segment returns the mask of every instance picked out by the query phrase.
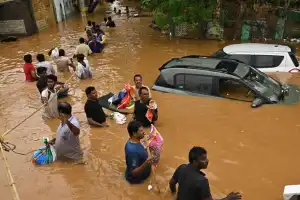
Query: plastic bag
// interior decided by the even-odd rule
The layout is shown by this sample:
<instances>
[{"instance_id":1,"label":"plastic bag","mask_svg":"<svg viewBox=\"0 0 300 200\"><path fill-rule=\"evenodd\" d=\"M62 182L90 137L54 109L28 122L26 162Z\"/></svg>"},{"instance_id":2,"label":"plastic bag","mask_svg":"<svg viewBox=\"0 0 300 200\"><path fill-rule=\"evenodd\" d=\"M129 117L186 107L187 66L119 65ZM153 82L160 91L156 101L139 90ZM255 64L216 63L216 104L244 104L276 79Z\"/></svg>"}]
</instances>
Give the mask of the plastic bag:
<instances>
[{"instance_id":1,"label":"plastic bag","mask_svg":"<svg viewBox=\"0 0 300 200\"><path fill-rule=\"evenodd\" d=\"M48 145L41 148L34 152L33 156L32 157L32 163L38 165L44 165L53 163L56 159L56 154L55 150L52 145Z\"/></svg>"},{"instance_id":2,"label":"plastic bag","mask_svg":"<svg viewBox=\"0 0 300 200\"><path fill-rule=\"evenodd\" d=\"M126 108L129 104L131 100L131 98L129 94L127 92L124 98L123 98L121 102L117 107L118 109L122 109Z\"/></svg>"},{"instance_id":3,"label":"plastic bag","mask_svg":"<svg viewBox=\"0 0 300 200\"><path fill-rule=\"evenodd\" d=\"M150 132L148 138L149 150L152 157L154 158L152 163L155 167L157 166L160 159L161 151L162 153L163 143L164 141L161 135L158 131L154 125L151 125Z\"/></svg>"},{"instance_id":4,"label":"plastic bag","mask_svg":"<svg viewBox=\"0 0 300 200\"><path fill-rule=\"evenodd\" d=\"M57 47L55 48L51 51L51 55L50 56L54 59L58 58L59 56L59 51Z\"/></svg>"},{"instance_id":5,"label":"plastic bag","mask_svg":"<svg viewBox=\"0 0 300 200\"><path fill-rule=\"evenodd\" d=\"M151 123L153 119L153 114L151 110L156 110L157 109L157 105L155 101L154 100L150 100L147 112L146 113L146 117Z\"/></svg>"},{"instance_id":6,"label":"plastic bag","mask_svg":"<svg viewBox=\"0 0 300 200\"><path fill-rule=\"evenodd\" d=\"M115 120L117 124L122 124L126 123L126 116L122 114L117 112L113 112L110 116L110 118L114 119Z\"/></svg>"}]
</instances>

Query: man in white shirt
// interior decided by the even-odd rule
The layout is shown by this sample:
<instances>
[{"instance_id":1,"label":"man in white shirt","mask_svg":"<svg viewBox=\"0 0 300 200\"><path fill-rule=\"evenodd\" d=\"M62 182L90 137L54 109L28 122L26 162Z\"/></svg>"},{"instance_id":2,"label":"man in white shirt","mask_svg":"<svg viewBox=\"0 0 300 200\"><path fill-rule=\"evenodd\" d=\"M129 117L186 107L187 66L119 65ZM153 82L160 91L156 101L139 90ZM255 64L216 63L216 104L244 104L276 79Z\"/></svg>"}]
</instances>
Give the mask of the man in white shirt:
<instances>
[{"instance_id":1,"label":"man in white shirt","mask_svg":"<svg viewBox=\"0 0 300 200\"><path fill-rule=\"evenodd\" d=\"M56 72L53 67L51 63L50 62L45 60L45 56L42 54L38 54L36 58L37 58L38 62L36 65L38 67L36 68L43 67L47 68L47 70L46 74L48 75L52 74L55 75L56 73ZM36 75L40 76L39 74Z\"/></svg>"},{"instance_id":2,"label":"man in white shirt","mask_svg":"<svg viewBox=\"0 0 300 200\"><path fill-rule=\"evenodd\" d=\"M47 88L42 91L41 95L42 103L45 104L46 104L44 108L43 119L50 119L59 117L57 107L58 103L57 98L57 92L56 90L60 89L61 85L56 88L55 87L57 81L57 77L54 75L48 75L47 78Z\"/></svg>"},{"instance_id":3,"label":"man in white shirt","mask_svg":"<svg viewBox=\"0 0 300 200\"><path fill-rule=\"evenodd\" d=\"M91 54L92 54L92 52L90 48L86 43L85 45L85 41L84 38L81 37L79 40L79 44L80 43L76 48L74 55L74 57L78 55L78 54L82 54L86 57Z\"/></svg>"}]
</instances>

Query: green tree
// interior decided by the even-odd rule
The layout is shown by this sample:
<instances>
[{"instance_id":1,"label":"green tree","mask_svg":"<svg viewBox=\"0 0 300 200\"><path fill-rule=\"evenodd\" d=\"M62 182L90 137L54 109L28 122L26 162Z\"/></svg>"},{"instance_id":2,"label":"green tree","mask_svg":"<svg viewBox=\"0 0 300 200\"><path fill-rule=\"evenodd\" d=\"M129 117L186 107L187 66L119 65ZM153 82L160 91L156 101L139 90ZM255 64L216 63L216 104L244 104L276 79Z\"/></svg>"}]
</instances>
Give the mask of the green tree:
<instances>
[{"instance_id":1,"label":"green tree","mask_svg":"<svg viewBox=\"0 0 300 200\"><path fill-rule=\"evenodd\" d=\"M216 0L208 1L210 0L142 0L141 4L143 8L149 9L153 12L155 20L157 24L160 28L164 28L170 26L170 23L176 24L180 24L184 22L189 22L187 23L196 25L203 20L211 19L213 10L214 9Z\"/></svg>"}]
</instances>

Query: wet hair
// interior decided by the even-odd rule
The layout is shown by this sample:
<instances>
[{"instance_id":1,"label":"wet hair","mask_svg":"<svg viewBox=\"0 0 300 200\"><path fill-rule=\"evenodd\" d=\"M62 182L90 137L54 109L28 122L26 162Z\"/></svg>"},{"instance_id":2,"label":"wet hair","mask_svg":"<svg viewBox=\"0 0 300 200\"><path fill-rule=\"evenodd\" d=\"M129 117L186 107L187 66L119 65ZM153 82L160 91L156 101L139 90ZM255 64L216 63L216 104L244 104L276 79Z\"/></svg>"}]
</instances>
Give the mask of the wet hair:
<instances>
[{"instance_id":1,"label":"wet hair","mask_svg":"<svg viewBox=\"0 0 300 200\"><path fill-rule=\"evenodd\" d=\"M38 74L42 74L47 72L47 68L45 67L39 67L36 69Z\"/></svg>"},{"instance_id":2,"label":"wet hair","mask_svg":"<svg viewBox=\"0 0 300 200\"><path fill-rule=\"evenodd\" d=\"M112 21L112 19L109 15L108 20L108 21Z\"/></svg>"},{"instance_id":3,"label":"wet hair","mask_svg":"<svg viewBox=\"0 0 300 200\"><path fill-rule=\"evenodd\" d=\"M129 122L127 127L127 131L128 131L130 137L134 136L133 135L133 133L137 132L140 127L142 127L142 124L139 122L134 120L134 121Z\"/></svg>"},{"instance_id":4,"label":"wet hair","mask_svg":"<svg viewBox=\"0 0 300 200\"><path fill-rule=\"evenodd\" d=\"M104 19L105 23L107 20L107 18L105 16Z\"/></svg>"},{"instance_id":5,"label":"wet hair","mask_svg":"<svg viewBox=\"0 0 300 200\"><path fill-rule=\"evenodd\" d=\"M90 20L86 23L90 26L92 25L92 22Z\"/></svg>"},{"instance_id":6,"label":"wet hair","mask_svg":"<svg viewBox=\"0 0 300 200\"><path fill-rule=\"evenodd\" d=\"M193 163L195 161L201 156L205 154L207 154L207 152L204 148L195 146L189 151L189 163Z\"/></svg>"},{"instance_id":7,"label":"wet hair","mask_svg":"<svg viewBox=\"0 0 300 200\"><path fill-rule=\"evenodd\" d=\"M133 78L134 81L137 77L140 77L142 80L142 75L140 74L135 74Z\"/></svg>"},{"instance_id":8,"label":"wet hair","mask_svg":"<svg viewBox=\"0 0 300 200\"><path fill-rule=\"evenodd\" d=\"M85 42L84 38L81 37L79 40L79 44L80 42L81 44Z\"/></svg>"},{"instance_id":9,"label":"wet hair","mask_svg":"<svg viewBox=\"0 0 300 200\"><path fill-rule=\"evenodd\" d=\"M142 90L147 90L149 92L148 88L144 86L143 86L139 89L138 94L141 95L142 94Z\"/></svg>"},{"instance_id":10,"label":"wet hair","mask_svg":"<svg viewBox=\"0 0 300 200\"><path fill-rule=\"evenodd\" d=\"M24 57L24 61L27 63L32 63L32 58L31 54L26 54Z\"/></svg>"},{"instance_id":11,"label":"wet hair","mask_svg":"<svg viewBox=\"0 0 300 200\"><path fill-rule=\"evenodd\" d=\"M63 49L59 49L59 56L65 56L65 51Z\"/></svg>"},{"instance_id":12,"label":"wet hair","mask_svg":"<svg viewBox=\"0 0 300 200\"><path fill-rule=\"evenodd\" d=\"M91 92L95 90L95 87L91 86L90 86L86 88L85 91L86 95L88 96Z\"/></svg>"},{"instance_id":13,"label":"wet hair","mask_svg":"<svg viewBox=\"0 0 300 200\"><path fill-rule=\"evenodd\" d=\"M40 62L46 61L45 60L45 56L42 54L37 54L36 59Z\"/></svg>"},{"instance_id":14,"label":"wet hair","mask_svg":"<svg viewBox=\"0 0 300 200\"><path fill-rule=\"evenodd\" d=\"M85 54L78 54L77 57L78 62L81 61L83 61L85 56L83 55Z\"/></svg>"},{"instance_id":15,"label":"wet hair","mask_svg":"<svg viewBox=\"0 0 300 200\"><path fill-rule=\"evenodd\" d=\"M49 74L48 76L47 74L47 79L50 79L54 81L55 82L57 82L57 76L53 75L54 74Z\"/></svg>"},{"instance_id":16,"label":"wet hair","mask_svg":"<svg viewBox=\"0 0 300 200\"><path fill-rule=\"evenodd\" d=\"M65 102L60 102L59 104L58 102L57 110L58 108L58 112L69 115L71 115L72 111L72 107L69 103Z\"/></svg>"}]
</instances>

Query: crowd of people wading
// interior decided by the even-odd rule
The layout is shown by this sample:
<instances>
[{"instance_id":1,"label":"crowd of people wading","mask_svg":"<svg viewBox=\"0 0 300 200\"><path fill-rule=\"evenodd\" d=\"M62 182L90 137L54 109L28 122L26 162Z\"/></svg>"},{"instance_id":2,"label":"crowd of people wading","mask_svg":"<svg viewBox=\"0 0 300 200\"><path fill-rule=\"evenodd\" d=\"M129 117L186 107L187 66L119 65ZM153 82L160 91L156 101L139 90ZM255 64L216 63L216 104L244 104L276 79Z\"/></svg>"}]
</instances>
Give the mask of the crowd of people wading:
<instances>
[{"instance_id":1,"label":"crowd of people wading","mask_svg":"<svg viewBox=\"0 0 300 200\"><path fill-rule=\"evenodd\" d=\"M24 68L25 80L29 82L35 82L40 95L40 99L44 106L44 112L42 116L44 120L56 118L60 119L60 124L57 130L56 137L48 141L46 145L54 148L57 160L66 161L75 161L78 163L85 163L84 154L80 146L79 136L81 131L80 124L76 116L72 114L72 106L61 98L67 96L69 88L66 83L59 82L56 73L67 73L72 74L82 80L93 78L91 67L88 61L88 57L94 54L103 53L108 38L102 27L116 28L116 24L111 17L105 17L103 21L98 26L96 22L88 21L84 31L84 36L78 39L79 44L74 51L74 56L71 58L67 57L65 51L56 47L50 50L49 55L56 65L57 72L50 62L46 60L45 55L38 53L36 57L37 63L35 67L32 63L33 59L31 54L24 55ZM158 118L158 108L157 103L153 100L149 87L143 84L143 76L140 74L135 74L133 78L134 85L127 85L117 94L110 97L112 107L106 107L110 110L117 111L123 111L127 109L127 114L133 114L132 121L128 122L127 129L129 138L125 146L125 158L127 167L124 175L127 181L131 184L142 184L159 165L161 151L162 153L163 138L154 125ZM205 175L201 170L207 168L209 163L208 156L208 152L202 147L195 146L190 149L188 156L189 163L180 165L174 173L169 182L169 191L179 200L213 200L208 180ZM84 108L86 114L87 122L93 128L110 128L106 120L113 115L105 113L102 106L99 102L96 87L90 86L85 89L87 99ZM242 198L240 193L232 192L226 196L223 200L237 200ZM130 102L134 108L130 111L129 106ZM77 65L73 59L73 58L77 59ZM178 193L176 188L178 183ZM128 7L125 8L127 13Z\"/></svg>"}]
</instances>

